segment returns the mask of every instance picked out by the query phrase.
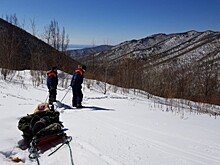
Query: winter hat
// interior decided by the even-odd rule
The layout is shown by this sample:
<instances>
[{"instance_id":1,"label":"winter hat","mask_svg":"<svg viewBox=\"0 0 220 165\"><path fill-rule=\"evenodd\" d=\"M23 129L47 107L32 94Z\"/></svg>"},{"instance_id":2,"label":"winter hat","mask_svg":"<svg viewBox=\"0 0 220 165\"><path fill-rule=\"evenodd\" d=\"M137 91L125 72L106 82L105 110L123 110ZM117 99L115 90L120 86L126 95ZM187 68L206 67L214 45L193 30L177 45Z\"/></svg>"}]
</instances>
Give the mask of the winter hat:
<instances>
[{"instance_id":1,"label":"winter hat","mask_svg":"<svg viewBox=\"0 0 220 165\"><path fill-rule=\"evenodd\" d=\"M85 65L78 65L78 68L83 70L85 72L87 68L86 67Z\"/></svg>"},{"instance_id":2,"label":"winter hat","mask_svg":"<svg viewBox=\"0 0 220 165\"><path fill-rule=\"evenodd\" d=\"M82 65L82 70L85 71L86 71L87 67L84 65Z\"/></svg>"},{"instance_id":3,"label":"winter hat","mask_svg":"<svg viewBox=\"0 0 220 165\"><path fill-rule=\"evenodd\" d=\"M57 66L53 66L52 69L53 70L57 69Z\"/></svg>"},{"instance_id":4,"label":"winter hat","mask_svg":"<svg viewBox=\"0 0 220 165\"><path fill-rule=\"evenodd\" d=\"M49 111L50 109L49 104L47 103L40 103L42 104L38 104L37 108L35 109L34 114L36 112Z\"/></svg>"}]
</instances>

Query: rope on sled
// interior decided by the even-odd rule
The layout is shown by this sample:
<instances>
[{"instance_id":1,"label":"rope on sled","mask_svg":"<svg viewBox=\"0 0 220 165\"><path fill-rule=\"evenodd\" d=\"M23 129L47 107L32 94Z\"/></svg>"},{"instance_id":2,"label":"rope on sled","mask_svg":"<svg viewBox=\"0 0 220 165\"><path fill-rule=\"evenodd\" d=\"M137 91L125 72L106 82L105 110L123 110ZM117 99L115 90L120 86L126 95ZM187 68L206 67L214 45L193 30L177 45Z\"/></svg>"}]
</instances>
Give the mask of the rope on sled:
<instances>
[{"instance_id":1,"label":"rope on sled","mask_svg":"<svg viewBox=\"0 0 220 165\"><path fill-rule=\"evenodd\" d=\"M32 142L31 145L29 149L28 150L30 154L29 153L29 158L32 160L36 159L38 165L40 165L39 159L38 159L40 156L38 152L38 150L33 144Z\"/></svg>"},{"instance_id":2,"label":"rope on sled","mask_svg":"<svg viewBox=\"0 0 220 165\"><path fill-rule=\"evenodd\" d=\"M67 144L69 148L71 161L71 164L74 165L72 153L72 150L70 146L70 145L69 141ZM72 136L71 138L70 142L72 140Z\"/></svg>"},{"instance_id":3,"label":"rope on sled","mask_svg":"<svg viewBox=\"0 0 220 165\"><path fill-rule=\"evenodd\" d=\"M40 155L37 148L33 143L34 142L32 142L30 147L28 151L29 151L30 155L29 153L29 158L32 160L36 159L37 163L37 165L40 165L40 162L38 158L40 157ZM74 165L73 159L72 152L70 145L71 140L72 142L72 138L71 136L67 136L66 135L65 140L61 145L48 155L49 156L50 156L56 152L63 146L66 144L67 144L70 152L71 164Z\"/></svg>"}]
</instances>

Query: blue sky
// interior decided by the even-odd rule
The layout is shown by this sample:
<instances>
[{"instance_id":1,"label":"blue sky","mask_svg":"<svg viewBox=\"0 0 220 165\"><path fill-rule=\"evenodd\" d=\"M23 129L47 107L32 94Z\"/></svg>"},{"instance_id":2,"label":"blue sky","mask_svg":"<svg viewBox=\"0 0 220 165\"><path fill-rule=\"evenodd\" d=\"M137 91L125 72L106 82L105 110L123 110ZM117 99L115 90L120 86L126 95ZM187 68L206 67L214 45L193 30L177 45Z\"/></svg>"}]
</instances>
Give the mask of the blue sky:
<instances>
[{"instance_id":1,"label":"blue sky","mask_svg":"<svg viewBox=\"0 0 220 165\"><path fill-rule=\"evenodd\" d=\"M38 35L42 34L44 27L49 25L52 20L56 20L59 24L60 28L64 27L69 36L71 44L92 44L96 45L105 44L115 45L128 40L144 38L144 37L159 33L167 33L165 34L184 32L191 30L204 31L209 30L220 31L220 0L76 0L0 0L0 16L4 18L7 15L12 15L16 14L20 23L24 24L26 29L30 28L30 20L35 20Z\"/></svg>"}]
</instances>

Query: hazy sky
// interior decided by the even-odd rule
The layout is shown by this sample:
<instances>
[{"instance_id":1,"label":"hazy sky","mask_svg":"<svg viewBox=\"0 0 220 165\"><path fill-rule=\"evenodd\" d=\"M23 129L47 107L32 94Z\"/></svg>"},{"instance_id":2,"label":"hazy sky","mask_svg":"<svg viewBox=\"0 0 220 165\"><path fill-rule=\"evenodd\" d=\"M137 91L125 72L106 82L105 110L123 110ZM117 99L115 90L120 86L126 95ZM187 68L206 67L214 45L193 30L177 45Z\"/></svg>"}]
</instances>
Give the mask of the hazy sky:
<instances>
[{"instance_id":1,"label":"hazy sky","mask_svg":"<svg viewBox=\"0 0 220 165\"><path fill-rule=\"evenodd\" d=\"M209 30L220 31L220 0L76 0L0 0L0 17L4 18L7 15L16 15L20 23L26 25L23 27L27 30L30 30L30 20L35 20L38 35L42 34L44 27L49 25L52 20L56 20L58 23L60 28L64 27L69 36L71 44L95 44L93 45L108 44L115 45L127 40L138 39L158 33L167 33L165 34L184 32L191 30L204 31Z\"/></svg>"}]
</instances>

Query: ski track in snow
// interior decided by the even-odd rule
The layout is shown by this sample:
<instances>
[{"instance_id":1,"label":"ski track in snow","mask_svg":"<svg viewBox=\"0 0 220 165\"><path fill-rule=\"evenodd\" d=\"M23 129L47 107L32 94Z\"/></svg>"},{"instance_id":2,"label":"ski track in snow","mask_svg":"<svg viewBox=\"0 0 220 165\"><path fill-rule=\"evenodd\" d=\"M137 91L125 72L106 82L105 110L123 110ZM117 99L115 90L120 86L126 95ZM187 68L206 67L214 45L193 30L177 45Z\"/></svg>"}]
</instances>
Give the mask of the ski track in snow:
<instances>
[{"instance_id":1,"label":"ski track in snow","mask_svg":"<svg viewBox=\"0 0 220 165\"><path fill-rule=\"evenodd\" d=\"M84 142L80 140L75 140L76 145L80 146L81 149L85 150L87 150L83 152L90 152L98 158L103 160L103 161L107 163L105 164L116 165L122 165L122 164L118 162L106 155L105 155L95 147L88 143Z\"/></svg>"},{"instance_id":2,"label":"ski track in snow","mask_svg":"<svg viewBox=\"0 0 220 165\"><path fill-rule=\"evenodd\" d=\"M188 152L182 149L180 149L172 145L167 144L160 141L155 140L150 138L142 137L131 133L123 129L123 130L117 127L114 127L110 124L106 127L118 130L118 132L123 132L123 135L127 135L127 137L131 138L132 136L135 140L139 139L142 141L147 141L148 144L156 149L166 153L171 154L176 156L181 155L186 155L188 156L183 156L185 160L186 159L187 159L193 162L194 161L199 162L197 163L206 164L204 161L204 159L206 159L210 161L215 161L220 164L220 160L219 157L217 157L210 155L204 154L200 152L190 151ZM125 124L127 125L131 126L135 127L134 126L128 123ZM197 160L202 160L203 158L203 161L196 161L195 159L197 156ZM154 130L150 130L148 129L147 131L155 132L155 131ZM157 133L163 136L161 132L156 132ZM195 145L191 147L194 148L198 147ZM184 140L189 140L187 139L182 138L184 137L180 137ZM220 149L215 147L218 152ZM215 149L211 148L209 149L213 150L216 150ZM194 141L193 141L193 143L199 143ZM197 145L200 146L204 144L202 144ZM208 146L203 147L206 148L208 148ZM102 122L100 119L99 122ZM142 128L143 130L146 128ZM168 136L170 135L165 135ZM188 158L191 157L193 158ZM126 123L122 123L124 124ZM214 151L213 153L215 153ZM97 121L97 118L96 119Z\"/></svg>"},{"instance_id":3,"label":"ski track in snow","mask_svg":"<svg viewBox=\"0 0 220 165\"><path fill-rule=\"evenodd\" d=\"M115 121L107 122L107 120L104 121L95 117L89 114L88 118L93 118L93 121L95 121L99 124L96 125L101 125L107 129L111 129L114 131L120 132L121 136L125 136L125 138L130 138L134 141L140 141L142 144L144 140L146 146L151 147L159 151L173 156L174 157L178 157L179 161L183 160L187 160L191 162L196 162L194 163L205 165L209 162L213 162L213 164L220 164L220 158L217 156L210 155L212 154L220 151L220 148L215 147L214 149L210 147L210 154L208 155L198 151L197 147L200 146L204 146L204 148L205 148L209 147L202 144L200 144L198 142L194 141L192 142L195 144L197 143L199 144L197 145L192 145L191 148L195 150L186 151L183 149L173 146L175 145L170 144L150 138L140 136L136 134L132 134L129 132L125 130L118 127L113 127L115 126L111 123L119 122L121 124L127 125L130 127L137 127L128 123L124 123L120 121ZM101 154L98 150L93 147L89 146L89 145L84 143L84 146L91 151L97 155ZM161 135L164 136L164 134L160 132L152 130L147 129L145 130L150 131ZM190 142L190 139L183 139L185 138L181 136L182 140L188 141L189 140ZM146 128L142 128L140 129L144 129ZM83 111L85 110L80 110ZM170 135L165 135L168 136Z\"/></svg>"}]
</instances>

